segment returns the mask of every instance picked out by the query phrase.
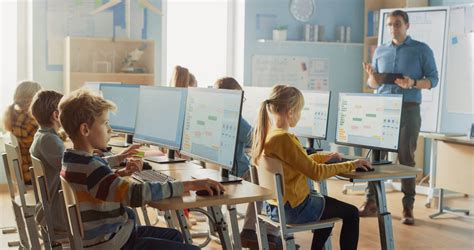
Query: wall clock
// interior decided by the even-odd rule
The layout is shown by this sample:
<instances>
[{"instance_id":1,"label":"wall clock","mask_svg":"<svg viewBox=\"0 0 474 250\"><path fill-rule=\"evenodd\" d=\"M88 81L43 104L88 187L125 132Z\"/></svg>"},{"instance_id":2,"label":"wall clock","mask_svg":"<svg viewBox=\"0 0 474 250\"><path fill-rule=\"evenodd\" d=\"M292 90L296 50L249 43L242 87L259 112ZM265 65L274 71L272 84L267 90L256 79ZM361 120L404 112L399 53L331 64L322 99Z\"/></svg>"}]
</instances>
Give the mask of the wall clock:
<instances>
[{"instance_id":1,"label":"wall clock","mask_svg":"<svg viewBox=\"0 0 474 250\"><path fill-rule=\"evenodd\" d=\"M313 0L290 0L290 2L289 6L290 12L295 19L301 22L305 22L309 21L313 14L314 13L315 5Z\"/></svg>"}]
</instances>

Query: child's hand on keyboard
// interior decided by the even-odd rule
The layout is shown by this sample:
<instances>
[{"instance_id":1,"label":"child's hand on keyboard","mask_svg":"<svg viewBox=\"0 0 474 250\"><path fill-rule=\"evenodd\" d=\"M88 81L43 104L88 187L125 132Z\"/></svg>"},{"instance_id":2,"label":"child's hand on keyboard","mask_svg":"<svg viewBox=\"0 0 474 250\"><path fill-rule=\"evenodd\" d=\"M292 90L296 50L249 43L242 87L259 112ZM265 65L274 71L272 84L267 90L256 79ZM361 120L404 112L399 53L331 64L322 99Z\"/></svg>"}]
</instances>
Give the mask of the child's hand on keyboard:
<instances>
[{"instance_id":1,"label":"child's hand on keyboard","mask_svg":"<svg viewBox=\"0 0 474 250\"><path fill-rule=\"evenodd\" d=\"M132 159L128 159L125 167L119 170L118 173L121 176L129 176L133 174L134 172L141 171L143 167L143 160L140 158L130 158Z\"/></svg>"},{"instance_id":2,"label":"child's hand on keyboard","mask_svg":"<svg viewBox=\"0 0 474 250\"><path fill-rule=\"evenodd\" d=\"M187 192L193 190L193 191L206 190L211 196L214 195L218 195L224 193L224 186L220 183L210 179L196 179L198 180L184 181L183 184L184 188L184 192Z\"/></svg>"},{"instance_id":3,"label":"child's hand on keyboard","mask_svg":"<svg viewBox=\"0 0 474 250\"><path fill-rule=\"evenodd\" d=\"M342 155L340 153L336 152L332 152L330 153L326 156L326 157L323 162L326 162L332 159L334 159L338 161L338 162L342 160Z\"/></svg>"}]
</instances>

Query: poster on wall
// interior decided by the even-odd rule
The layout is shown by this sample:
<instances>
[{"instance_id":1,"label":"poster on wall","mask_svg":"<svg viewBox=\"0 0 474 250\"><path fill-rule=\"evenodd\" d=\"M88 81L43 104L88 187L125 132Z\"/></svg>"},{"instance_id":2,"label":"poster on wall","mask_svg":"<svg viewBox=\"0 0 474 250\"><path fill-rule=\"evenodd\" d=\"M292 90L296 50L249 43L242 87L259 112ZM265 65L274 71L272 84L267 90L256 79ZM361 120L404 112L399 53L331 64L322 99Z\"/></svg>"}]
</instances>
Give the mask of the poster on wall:
<instances>
[{"instance_id":1,"label":"poster on wall","mask_svg":"<svg viewBox=\"0 0 474 250\"><path fill-rule=\"evenodd\" d=\"M263 55L253 55L252 62L252 86L270 87L276 84L286 84L294 86L300 89L306 89L326 91L329 90L329 59L313 58L297 56L285 56Z\"/></svg>"}]
</instances>

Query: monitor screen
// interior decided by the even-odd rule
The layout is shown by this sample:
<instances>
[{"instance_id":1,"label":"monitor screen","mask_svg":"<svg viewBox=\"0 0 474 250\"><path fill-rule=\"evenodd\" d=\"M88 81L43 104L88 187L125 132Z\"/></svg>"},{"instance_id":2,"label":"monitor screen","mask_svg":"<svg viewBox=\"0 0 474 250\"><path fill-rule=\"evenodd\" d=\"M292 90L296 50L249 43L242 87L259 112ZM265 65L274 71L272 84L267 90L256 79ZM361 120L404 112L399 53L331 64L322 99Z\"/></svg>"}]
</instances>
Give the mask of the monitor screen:
<instances>
[{"instance_id":1,"label":"monitor screen","mask_svg":"<svg viewBox=\"0 0 474 250\"><path fill-rule=\"evenodd\" d=\"M110 112L109 122L112 129L116 131L130 133L134 133L136 115L138 106L138 101L140 89L140 85L126 84L101 84L100 89L104 98L108 100L114 102L118 109L114 112Z\"/></svg>"},{"instance_id":2,"label":"monitor screen","mask_svg":"<svg viewBox=\"0 0 474 250\"><path fill-rule=\"evenodd\" d=\"M242 91L236 90L215 89L203 88L189 88L187 98L185 118L183 134L182 153L189 156L194 157L217 164L227 169L231 170L233 166L241 111L242 99Z\"/></svg>"},{"instance_id":3,"label":"monitor screen","mask_svg":"<svg viewBox=\"0 0 474 250\"><path fill-rule=\"evenodd\" d=\"M186 100L187 89L183 88L160 87L144 86L140 90L140 95L134 137L135 141L143 142L166 147L167 149L179 150L181 146Z\"/></svg>"},{"instance_id":4,"label":"monitor screen","mask_svg":"<svg viewBox=\"0 0 474 250\"><path fill-rule=\"evenodd\" d=\"M327 135L327 128L329 111L330 97L330 92L315 91L309 90L301 90L304 97L305 104L301 114L301 117L296 127L289 130L299 136L310 138L322 139L326 139Z\"/></svg>"},{"instance_id":5,"label":"monitor screen","mask_svg":"<svg viewBox=\"0 0 474 250\"><path fill-rule=\"evenodd\" d=\"M399 139L401 115L403 99L403 95L385 94L340 93L339 100L337 120L336 143L390 151L398 151Z\"/></svg>"},{"instance_id":6,"label":"monitor screen","mask_svg":"<svg viewBox=\"0 0 474 250\"><path fill-rule=\"evenodd\" d=\"M260 109L262 102L269 98L272 91L272 87L252 87L244 86L244 100L242 106L242 116L252 127L256 126L258 113Z\"/></svg>"}]
</instances>

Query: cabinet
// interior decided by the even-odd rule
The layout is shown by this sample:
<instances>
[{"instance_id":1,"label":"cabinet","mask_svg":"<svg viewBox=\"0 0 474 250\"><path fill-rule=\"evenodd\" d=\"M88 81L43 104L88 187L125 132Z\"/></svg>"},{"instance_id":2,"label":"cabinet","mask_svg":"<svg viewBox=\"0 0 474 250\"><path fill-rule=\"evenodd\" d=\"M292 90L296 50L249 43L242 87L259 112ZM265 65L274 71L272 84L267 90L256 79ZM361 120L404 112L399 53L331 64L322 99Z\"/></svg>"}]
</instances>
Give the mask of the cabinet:
<instances>
[{"instance_id":1,"label":"cabinet","mask_svg":"<svg viewBox=\"0 0 474 250\"><path fill-rule=\"evenodd\" d=\"M86 82L118 82L134 84L154 85L154 68L155 64L154 59L155 42L150 40L134 40L124 39L98 38L66 37L65 42L64 79L64 93L66 94L81 87ZM141 72L126 73L122 72L123 62L130 52L141 48L144 52L132 66L142 69Z\"/></svg>"}]
</instances>

